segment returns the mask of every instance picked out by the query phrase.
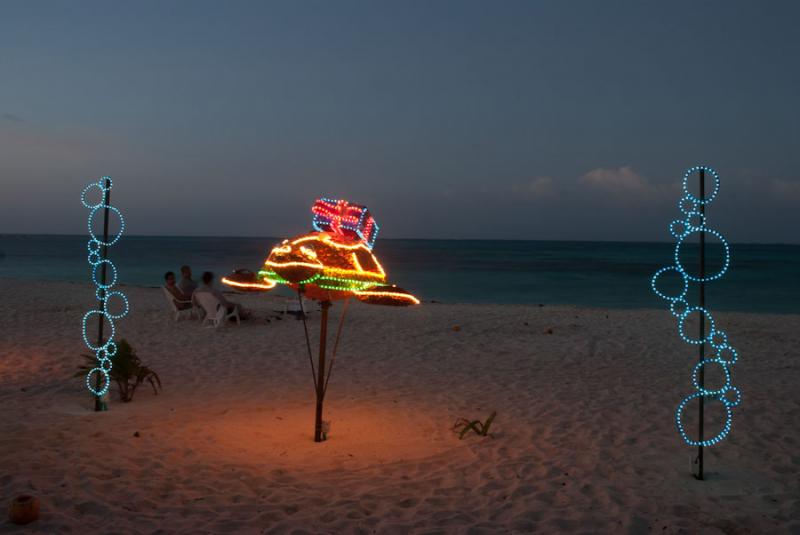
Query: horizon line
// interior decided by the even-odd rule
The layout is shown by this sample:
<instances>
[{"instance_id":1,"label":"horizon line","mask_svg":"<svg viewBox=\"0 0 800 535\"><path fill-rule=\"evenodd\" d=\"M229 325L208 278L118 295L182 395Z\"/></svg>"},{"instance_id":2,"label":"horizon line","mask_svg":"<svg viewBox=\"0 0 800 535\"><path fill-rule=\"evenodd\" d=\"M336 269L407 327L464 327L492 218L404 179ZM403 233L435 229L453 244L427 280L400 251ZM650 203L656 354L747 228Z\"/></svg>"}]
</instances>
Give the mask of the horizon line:
<instances>
[{"instance_id":1,"label":"horizon line","mask_svg":"<svg viewBox=\"0 0 800 535\"><path fill-rule=\"evenodd\" d=\"M477 241L486 242L490 241L505 242L563 242L586 243L609 243L652 244L673 243L673 240L619 240L597 239L551 239L541 238L537 239L529 238L510 239L506 238L429 238L396 237L392 238L382 238L382 241ZM179 235L127 234L125 236L132 238L188 238L195 239L208 238L231 239L254 239L265 238L280 240L281 238L276 236L258 235ZM85 237L85 234L60 233L6 233L0 232L0 237L15 236ZM796 243L786 242L740 242L728 241L732 244L743 245L769 245L800 246L800 242Z\"/></svg>"}]
</instances>

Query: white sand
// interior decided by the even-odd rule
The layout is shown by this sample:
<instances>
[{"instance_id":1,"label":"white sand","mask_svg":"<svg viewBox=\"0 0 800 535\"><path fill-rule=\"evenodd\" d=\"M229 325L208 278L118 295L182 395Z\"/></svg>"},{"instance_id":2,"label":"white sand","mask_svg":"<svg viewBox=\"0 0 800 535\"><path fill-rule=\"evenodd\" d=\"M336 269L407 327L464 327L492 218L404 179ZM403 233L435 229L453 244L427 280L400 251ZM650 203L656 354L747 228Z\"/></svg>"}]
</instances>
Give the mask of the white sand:
<instances>
[{"instance_id":1,"label":"white sand","mask_svg":"<svg viewBox=\"0 0 800 535\"><path fill-rule=\"evenodd\" d=\"M127 287L133 314L118 322L118 331L161 376L165 391L156 397L143 385L130 405L117 402L115 392L109 413L93 413L81 379L70 378L84 349L79 334L81 315L94 305L89 285L0 280L0 495L3 505L18 493L33 493L42 500L41 520L23 528L0 522L2 533L439 533L548 532L583 533L800 533L800 429L799 316L715 314L742 355L733 379L745 397L735 416L731 438L706 451L708 481L696 482L689 474L694 451L681 442L672 423L675 404L690 391L690 369L696 353L677 338L673 317L665 310L585 310L566 307L480 306L429 304L408 310L352 304L326 404L326 418L332 420L332 434L325 444L312 443L313 393L301 324L292 318L267 324L263 319L276 300L254 295L238 298L259 311L258 320L218 330L201 328L197 322L172 322L159 290ZM497 410L493 439L469 436L460 442L450 428L457 417L484 417Z\"/></svg>"}]
</instances>

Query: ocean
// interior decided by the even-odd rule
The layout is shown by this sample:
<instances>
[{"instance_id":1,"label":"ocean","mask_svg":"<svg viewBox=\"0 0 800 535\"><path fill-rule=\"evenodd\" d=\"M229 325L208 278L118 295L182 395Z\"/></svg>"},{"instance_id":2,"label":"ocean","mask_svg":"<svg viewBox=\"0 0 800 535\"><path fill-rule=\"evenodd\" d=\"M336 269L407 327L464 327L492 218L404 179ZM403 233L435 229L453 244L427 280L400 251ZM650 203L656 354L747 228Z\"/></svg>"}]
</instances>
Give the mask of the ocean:
<instances>
[{"instance_id":1,"label":"ocean","mask_svg":"<svg viewBox=\"0 0 800 535\"><path fill-rule=\"evenodd\" d=\"M555 304L619 308L666 308L666 303L651 292L650 278L657 269L673 263L675 247L674 243L643 243L609 242L380 239L374 251L388 273L390 282L411 291L423 300L450 303ZM197 280L203 271L209 270L220 276L238 268L258 269L277 238L163 237L126 236L108 252L119 269L119 283L155 287L162 283L164 271L176 271L183 263L191 266ZM775 313L800 313L800 245L731 244L731 266L723 278L706 284L706 302L709 309ZM0 235L0 277L42 280L89 281L90 267L86 260L86 237L61 235ZM711 243L707 253L707 273L714 273L722 263L722 247ZM690 246L681 254L686 267L697 264L697 252ZM676 283L665 278L662 291L670 292L669 283Z\"/></svg>"}]
</instances>

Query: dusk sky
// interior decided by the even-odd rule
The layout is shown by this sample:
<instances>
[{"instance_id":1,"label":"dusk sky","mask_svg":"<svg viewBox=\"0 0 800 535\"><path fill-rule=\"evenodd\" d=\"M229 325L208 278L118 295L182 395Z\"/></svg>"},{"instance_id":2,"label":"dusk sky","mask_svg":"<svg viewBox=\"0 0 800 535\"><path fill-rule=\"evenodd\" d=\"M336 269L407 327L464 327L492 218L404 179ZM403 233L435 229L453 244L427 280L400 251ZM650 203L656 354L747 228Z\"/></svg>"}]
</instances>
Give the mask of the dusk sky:
<instances>
[{"instance_id":1,"label":"dusk sky","mask_svg":"<svg viewBox=\"0 0 800 535\"><path fill-rule=\"evenodd\" d=\"M87 2L25 1L0 4L0 233L84 233L86 212L77 198L84 185L106 173L115 179L113 202L125 212L130 233L142 235L287 236L308 230L312 200L323 194L369 205L387 238L483 238L671 241L665 226L677 216L678 183L685 168L702 163L715 167L723 178L721 197L709 207L709 221L732 241L800 243L800 2L536 2Z\"/></svg>"}]
</instances>

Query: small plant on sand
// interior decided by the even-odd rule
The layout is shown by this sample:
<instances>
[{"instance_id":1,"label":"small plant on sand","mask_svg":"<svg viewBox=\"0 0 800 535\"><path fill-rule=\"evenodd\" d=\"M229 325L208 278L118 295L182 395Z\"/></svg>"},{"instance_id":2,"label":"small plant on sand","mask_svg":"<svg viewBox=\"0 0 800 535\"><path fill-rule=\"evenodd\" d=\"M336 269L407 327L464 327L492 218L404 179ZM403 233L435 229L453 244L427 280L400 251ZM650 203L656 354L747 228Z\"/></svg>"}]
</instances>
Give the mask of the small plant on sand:
<instances>
[{"instance_id":1,"label":"small plant on sand","mask_svg":"<svg viewBox=\"0 0 800 535\"><path fill-rule=\"evenodd\" d=\"M489 434L489 430L496 415L496 411L491 413L487 419L483 422L479 420L468 420L464 418L458 419L452 428L457 432L460 430L459 439L463 439L466 434L471 430L480 436L486 437L487 436L493 436Z\"/></svg>"},{"instance_id":2,"label":"small plant on sand","mask_svg":"<svg viewBox=\"0 0 800 535\"><path fill-rule=\"evenodd\" d=\"M125 339L121 339L117 345L117 351L112 360L112 367L109 373L110 377L117 385L121 401L126 402L132 401L136 388L145 381L149 383L156 395L162 388L159 376L148 367L143 365L135 351ZM80 366L74 377L84 376L98 364L94 355L81 355L86 359L86 363Z\"/></svg>"}]
</instances>

